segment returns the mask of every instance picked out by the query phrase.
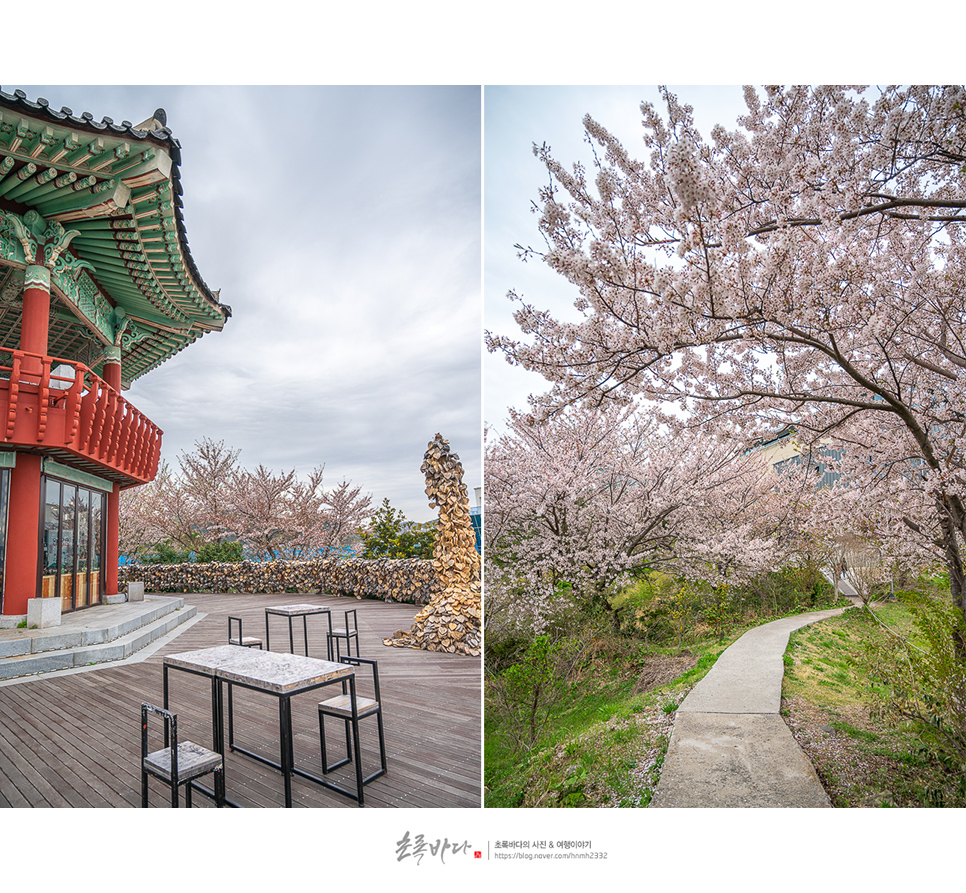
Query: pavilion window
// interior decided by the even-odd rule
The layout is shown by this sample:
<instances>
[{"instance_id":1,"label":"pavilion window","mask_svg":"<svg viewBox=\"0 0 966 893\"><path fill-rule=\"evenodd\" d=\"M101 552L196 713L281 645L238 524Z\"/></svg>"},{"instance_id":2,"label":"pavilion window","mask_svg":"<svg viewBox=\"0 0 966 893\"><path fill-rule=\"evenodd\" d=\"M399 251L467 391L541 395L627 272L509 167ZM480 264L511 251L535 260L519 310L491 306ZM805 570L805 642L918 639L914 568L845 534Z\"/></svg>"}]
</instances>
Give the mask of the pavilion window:
<instances>
[{"instance_id":1,"label":"pavilion window","mask_svg":"<svg viewBox=\"0 0 966 893\"><path fill-rule=\"evenodd\" d=\"M101 596L104 592L104 582L101 573L102 556L104 552L104 543L103 528L106 515L106 495L98 492L92 492L92 497L90 513L90 526L91 544L90 557L91 561L90 582L91 603L99 602Z\"/></svg>"},{"instance_id":2,"label":"pavilion window","mask_svg":"<svg viewBox=\"0 0 966 893\"><path fill-rule=\"evenodd\" d=\"M89 553L90 539L90 506L91 492L83 488L78 488L77 507L77 559L75 593L75 601L76 607L83 607L89 604L89 587L90 557Z\"/></svg>"},{"instance_id":3,"label":"pavilion window","mask_svg":"<svg viewBox=\"0 0 966 893\"><path fill-rule=\"evenodd\" d=\"M45 598L54 597L57 591L57 579L60 562L60 542L59 529L61 493L61 482L47 479L45 489L43 531L41 549L41 571L42 577L41 596Z\"/></svg>"},{"instance_id":4,"label":"pavilion window","mask_svg":"<svg viewBox=\"0 0 966 893\"><path fill-rule=\"evenodd\" d=\"M41 550L41 597L60 597L64 613L102 602L104 588L101 570L105 540L103 528L106 512L106 494L72 483L44 476L43 523Z\"/></svg>"}]
</instances>

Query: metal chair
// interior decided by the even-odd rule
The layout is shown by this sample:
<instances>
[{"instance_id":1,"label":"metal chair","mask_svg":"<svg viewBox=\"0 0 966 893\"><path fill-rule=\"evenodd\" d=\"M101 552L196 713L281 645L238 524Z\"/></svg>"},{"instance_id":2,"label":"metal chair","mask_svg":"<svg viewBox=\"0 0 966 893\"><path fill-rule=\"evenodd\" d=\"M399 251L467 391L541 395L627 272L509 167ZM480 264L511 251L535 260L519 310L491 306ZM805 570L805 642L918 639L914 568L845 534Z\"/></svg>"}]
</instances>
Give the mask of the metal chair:
<instances>
[{"instance_id":1,"label":"metal chair","mask_svg":"<svg viewBox=\"0 0 966 893\"><path fill-rule=\"evenodd\" d=\"M377 661L347 655L342 662L358 666L365 664L372 668L374 699L356 696L354 705L344 683L342 694L318 704L319 716L322 768L324 775L355 760L356 799L360 807L364 805L364 786L387 772L387 763ZM374 715L377 721L381 768L364 778L362 769L359 720ZM344 721L346 738L346 757L331 764L327 762L325 727L326 715Z\"/></svg>"},{"instance_id":2,"label":"metal chair","mask_svg":"<svg viewBox=\"0 0 966 893\"><path fill-rule=\"evenodd\" d=\"M210 772L214 772L214 792L217 806L222 807L225 801L224 764L222 756L190 741L178 742L177 715L149 703L141 703L141 746L142 808L148 807L148 776L155 777L167 783L171 790L171 806L176 809L179 805L179 787L185 786L185 805L191 808L191 781ZM148 754L148 718L149 712L163 718L165 742L171 745Z\"/></svg>"},{"instance_id":3,"label":"metal chair","mask_svg":"<svg viewBox=\"0 0 966 893\"><path fill-rule=\"evenodd\" d=\"M351 656L351 641L355 639L356 657L359 657L359 637L357 625L357 609L350 609L345 611L345 627L332 629L327 635L328 655L337 662L340 662L341 649L338 642L343 639L347 641L347 654ZM333 653L333 639L335 644L335 650Z\"/></svg>"},{"instance_id":4,"label":"metal chair","mask_svg":"<svg viewBox=\"0 0 966 893\"><path fill-rule=\"evenodd\" d=\"M247 637L242 635L242 620L238 617L229 616L229 638L228 643L234 645L239 645L245 647L256 647L261 650L262 648L262 639L255 637ZM233 624L237 624L237 636L233 632Z\"/></svg>"}]
</instances>

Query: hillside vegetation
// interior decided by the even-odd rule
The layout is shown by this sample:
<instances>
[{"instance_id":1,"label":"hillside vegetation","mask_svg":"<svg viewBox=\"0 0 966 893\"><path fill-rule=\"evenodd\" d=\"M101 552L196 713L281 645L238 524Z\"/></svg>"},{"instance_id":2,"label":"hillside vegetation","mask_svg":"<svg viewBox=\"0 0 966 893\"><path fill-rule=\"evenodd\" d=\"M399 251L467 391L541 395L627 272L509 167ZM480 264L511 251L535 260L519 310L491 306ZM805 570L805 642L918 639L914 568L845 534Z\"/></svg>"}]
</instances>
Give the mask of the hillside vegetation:
<instances>
[{"instance_id":1,"label":"hillside vegetation","mask_svg":"<svg viewBox=\"0 0 966 893\"><path fill-rule=\"evenodd\" d=\"M782 714L814 767L836 807L961 807L966 805L966 765L963 746L962 703L959 699L958 735L954 728L957 719L955 693L962 690L961 670L930 655L927 619L951 604L947 593L922 580L919 589L868 609L853 608L844 614L793 633L786 653ZM953 696L944 706L941 692Z\"/></svg>"},{"instance_id":2,"label":"hillside vegetation","mask_svg":"<svg viewBox=\"0 0 966 893\"><path fill-rule=\"evenodd\" d=\"M661 591L669 591L670 579L651 579L624 591L612 601L622 609L622 630L615 632L608 616L521 642L505 642L489 650L487 663L485 745L485 806L490 807L647 807L657 785L678 705L724 650L746 630L780 616L832 606L831 587L795 588L795 577L777 575L772 600L735 594L728 609L693 614L687 627L676 627L660 610ZM928 658L929 619L952 603L942 580L919 579L917 587L869 610L850 606L843 614L793 633L787 652L782 714L813 764L835 807L921 807L966 805L966 781L954 738L943 737L951 721L940 712L932 690L943 670L942 661L932 661L932 676L908 657L911 649L922 661ZM743 602L745 614L739 619L735 612Z\"/></svg>"},{"instance_id":3,"label":"hillside vegetation","mask_svg":"<svg viewBox=\"0 0 966 893\"><path fill-rule=\"evenodd\" d=\"M647 807L659 778L678 705L726 647L748 629L779 616L830 607L834 593L823 579L788 572L773 575L756 590L738 588L701 593L689 582L653 573L615 596L607 613L564 618L539 637L486 641L485 806L492 807ZM620 617L620 628L614 629L613 612Z\"/></svg>"}]
</instances>

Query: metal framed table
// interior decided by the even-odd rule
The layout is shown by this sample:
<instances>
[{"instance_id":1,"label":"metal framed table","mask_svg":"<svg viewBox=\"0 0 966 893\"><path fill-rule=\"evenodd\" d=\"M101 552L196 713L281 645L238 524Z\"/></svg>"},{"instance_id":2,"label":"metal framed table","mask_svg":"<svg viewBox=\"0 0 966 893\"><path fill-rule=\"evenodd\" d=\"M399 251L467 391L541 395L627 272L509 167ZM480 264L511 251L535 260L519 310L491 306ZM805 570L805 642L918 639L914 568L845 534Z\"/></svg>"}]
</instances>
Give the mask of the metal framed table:
<instances>
[{"instance_id":1,"label":"metal framed table","mask_svg":"<svg viewBox=\"0 0 966 893\"><path fill-rule=\"evenodd\" d=\"M164 704L167 710L169 701L169 670L177 670L210 678L212 687L212 726L213 748L224 756L226 748L223 717L224 701L222 687L227 682L230 691L234 686L270 694L278 698L279 720L280 761L276 762L264 756L231 744L230 750L257 760L280 771L284 780L285 807L292 807L292 776L298 775L355 800L354 793L328 780L298 768L295 764L291 704L292 697L332 684L346 684L351 700L356 698L354 667L300 655L251 649L233 645L223 645L205 649L166 656L163 663ZM361 773L358 727L353 729L356 745L356 772ZM238 806L233 801L225 800L229 805ZM198 786L203 793L211 794Z\"/></svg>"},{"instance_id":2,"label":"metal framed table","mask_svg":"<svg viewBox=\"0 0 966 893\"><path fill-rule=\"evenodd\" d=\"M332 625L331 608L323 606L308 604L295 604L293 605L273 606L265 608L266 628L266 650L270 650L269 619L271 615L283 616L288 618L290 645L290 652L294 653L293 619L299 616L303 617L303 627L305 651L305 655L308 656L308 643L307 616L324 613L328 618L328 629L329 635L326 640L326 654L329 660L333 660L331 634L333 629Z\"/></svg>"}]
</instances>

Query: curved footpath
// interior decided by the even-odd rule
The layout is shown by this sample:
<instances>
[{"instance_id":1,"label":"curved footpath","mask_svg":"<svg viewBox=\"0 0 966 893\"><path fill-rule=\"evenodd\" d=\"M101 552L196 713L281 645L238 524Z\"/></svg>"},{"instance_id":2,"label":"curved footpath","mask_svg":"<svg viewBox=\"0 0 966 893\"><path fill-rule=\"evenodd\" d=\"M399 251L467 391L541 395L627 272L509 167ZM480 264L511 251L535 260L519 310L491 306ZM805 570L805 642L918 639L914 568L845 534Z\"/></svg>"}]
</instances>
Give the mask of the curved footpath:
<instances>
[{"instance_id":1,"label":"curved footpath","mask_svg":"<svg viewBox=\"0 0 966 893\"><path fill-rule=\"evenodd\" d=\"M696 685L678 708L659 784L650 805L654 807L828 807L832 806L813 768L779 713L784 666L783 658L791 631L841 613L843 609L832 609L777 620L748 631L723 652L707 675Z\"/></svg>"}]
</instances>

